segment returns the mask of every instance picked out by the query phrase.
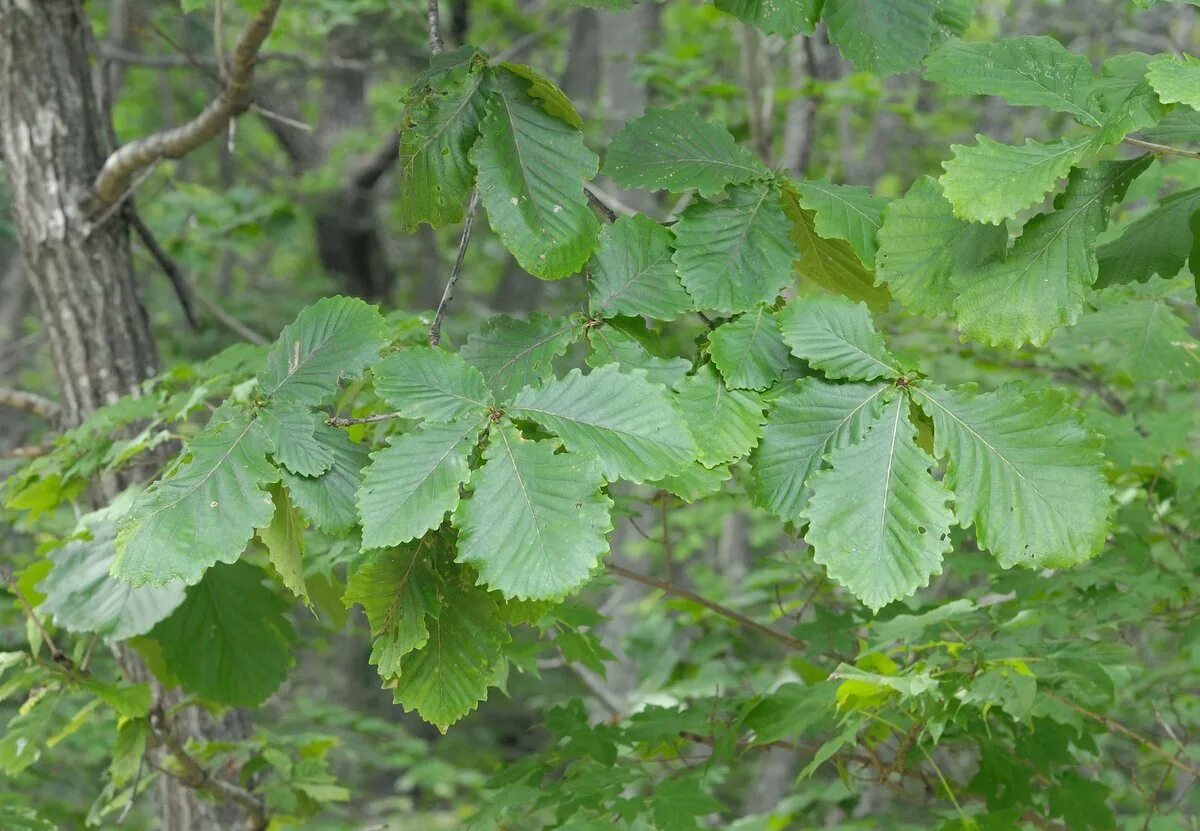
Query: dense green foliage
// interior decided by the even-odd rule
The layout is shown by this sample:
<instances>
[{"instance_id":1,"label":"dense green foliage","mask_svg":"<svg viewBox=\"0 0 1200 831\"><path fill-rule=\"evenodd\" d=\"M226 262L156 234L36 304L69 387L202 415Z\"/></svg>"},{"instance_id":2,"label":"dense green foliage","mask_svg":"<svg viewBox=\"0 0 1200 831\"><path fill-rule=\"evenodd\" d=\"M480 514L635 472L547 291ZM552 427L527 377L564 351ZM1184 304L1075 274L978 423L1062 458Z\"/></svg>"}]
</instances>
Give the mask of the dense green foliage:
<instances>
[{"instance_id":1,"label":"dense green foliage","mask_svg":"<svg viewBox=\"0 0 1200 831\"><path fill-rule=\"evenodd\" d=\"M82 812L44 798L0 797L0 828L108 827L163 774L142 763L159 709L148 686L122 677L105 646L123 644L191 705L260 708L269 716L253 738L191 747L190 753L263 801L273 828L351 828L371 818L394 828L649 829L1192 829L1200 806L1198 555L1200 320L1200 63L1185 54L1075 53L1054 36L1015 35L969 0L716 0L714 9L669 3L665 75L694 69L684 43L697 26L780 46L810 38L839 50L849 81L796 92L877 115L889 90L919 90L923 101L895 103L934 149L927 159L901 149L874 183L774 166L720 89L691 93L685 79L659 81L654 105L599 139L594 114L572 104L535 59L519 66L469 45L435 55L404 93L391 234L448 228L448 251L479 205L461 282L495 280L486 260L517 263L522 280L556 281L540 308L482 319L453 303L445 343L429 337L430 318L335 294L306 305L268 347L235 346L179 365L50 442L47 453L12 468L2 495L21 544L9 588L16 598L0 664L0 700L14 704L0 742L0 773L27 783L79 736L104 736L103 780ZM438 730L405 744L370 717L302 694L304 650L358 643L391 700ZM263 234L272 221L268 199L179 189L180 212L233 212L237 219L201 220L196 260L230 222ZM1037 112L1028 135L979 136L957 109L978 95ZM365 769L406 770L419 807L367 803ZM499 751L503 705L528 709L533 737ZM745 797L782 770L783 787L766 805ZM143 488L132 471L179 451ZM129 485L94 511L97 482ZM1067 5L1042 4L1050 30ZM304 28L284 8L282 37ZM741 553L721 552L737 526Z\"/></svg>"}]
</instances>

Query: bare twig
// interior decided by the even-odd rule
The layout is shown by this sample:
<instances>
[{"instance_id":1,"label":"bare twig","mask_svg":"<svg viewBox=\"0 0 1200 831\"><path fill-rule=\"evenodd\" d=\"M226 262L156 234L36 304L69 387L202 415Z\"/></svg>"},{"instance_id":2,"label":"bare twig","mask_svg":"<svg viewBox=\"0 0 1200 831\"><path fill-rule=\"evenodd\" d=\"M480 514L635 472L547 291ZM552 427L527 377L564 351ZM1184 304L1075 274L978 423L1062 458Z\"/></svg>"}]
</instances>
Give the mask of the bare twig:
<instances>
[{"instance_id":1,"label":"bare twig","mask_svg":"<svg viewBox=\"0 0 1200 831\"><path fill-rule=\"evenodd\" d=\"M671 582L633 571L612 563L607 563L606 568L609 572L624 579L639 583L694 602L725 618L775 641L789 649L796 650L806 650L806 645L803 641L759 623L738 612Z\"/></svg>"},{"instance_id":2,"label":"bare twig","mask_svg":"<svg viewBox=\"0 0 1200 831\"><path fill-rule=\"evenodd\" d=\"M271 342L256 331L240 321L212 300L203 294L195 293L194 298L217 322L250 343L260 346L266 345Z\"/></svg>"},{"instance_id":3,"label":"bare twig","mask_svg":"<svg viewBox=\"0 0 1200 831\"><path fill-rule=\"evenodd\" d=\"M376 414L364 417L341 417L335 416L327 419L326 424L333 427L345 427L353 425L368 424L376 423L405 417L403 413L397 412L390 413Z\"/></svg>"},{"instance_id":4,"label":"bare twig","mask_svg":"<svg viewBox=\"0 0 1200 831\"><path fill-rule=\"evenodd\" d=\"M438 0L428 0L427 5L428 36L429 38L430 50L435 56L444 50L444 43L440 29L440 17Z\"/></svg>"},{"instance_id":5,"label":"bare twig","mask_svg":"<svg viewBox=\"0 0 1200 831\"><path fill-rule=\"evenodd\" d=\"M222 132L232 120L246 111L252 102L251 84L258 51L271 31L282 0L269 0L244 28L237 42L230 64L228 83L219 95L194 119L181 126L148 136L120 147L108 157L93 186L97 198L105 205L113 204L126 189L126 184L132 176L163 158L180 158Z\"/></svg>"},{"instance_id":6,"label":"bare twig","mask_svg":"<svg viewBox=\"0 0 1200 831\"><path fill-rule=\"evenodd\" d=\"M8 388L0 388L0 406L25 412L52 421L57 419L61 412L59 405L45 397L34 393Z\"/></svg>"},{"instance_id":7,"label":"bare twig","mask_svg":"<svg viewBox=\"0 0 1200 831\"><path fill-rule=\"evenodd\" d=\"M263 803L250 792L239 786L222 778L213 775L199 764L186 750L182 742L174 730L167 716L159 705L150 712L150 725L156 739L176 761L180 770L178 777L183 783L194 789L208 791L240 806L246 812L250 827L257 830L266 828L268 817Z\"/></svg>"},{"instance_id":8,"label":"bare twig","mask_svg":"<svg viewBox=\"0 0 1200 831\"><path fill-rule=\"evenodd\" d=\"M449 303L452 299L455 287L460 275L469 241L479 201L478 191L473 189L465 216L459 246L454 264L435 314L428 336L428 342L431 347L437 347L440 341L440 333L445 313Z\"/></svg>"},{"instance_id":9,"label":"bare twig","mask_svg":"<svg viewBox=\"0 0 1200 831\"><path fill-rule=\"evenodd\" d=\"M133 207L127 212L130 224L153 258L167 277L170 283L190 328L195 331L199 328L189 290L180 268L161 246L151 231Z\"/></svg>"},{"instance_id":10,"label":"bare twig","mask_svg":"<svg viewBox=\"0 0 1200 831\"><path fill-rule=\"evenodd\" d=\"M1153 740L1136 732L1120 723L1106 716L1099 714L1061 697L1051 692L1047 691L1045 695L1073 709L1077 712L1115 732L1120 734L1134 741L1173 767L1185 772L1195 778L1200 778L1200 767L1190 762L1178 758L1157 745Z\"/></svg>"},{"instance_id":11,"label":"bare twig","mask_svg":"<svg viewBox=\"0 0 1200 831\"><path fill-rule=\"evenodd\" d=\"M1181 149L1132 137L1125 137L1124 143L1141 148L1153 153L1163 155L1175 155L1187 158L1200 159L1200 152Z\"/></svg>"},{"instance_id":12,"label":"bare twig","mask_svg":"<svg viewBox=\"0 0 1200 831\"><path fill-rule=\"evenodd\" d=\"M100 47L100 53L103 58L130 66L152 69L196 69L216 80L217 64L215 60L187 54L169 55L150 55L118 48L107 44ZM371 68L371 62L342 58L315 59L296 53L273 51L261 51L255 62L260 65L266 63L290 63L306 70L322 72L368 72Z\"/></svg>"},{"instance_id":13,"label":"bare twig","mask_svg":"<svg viewBox=\"0 0 1200 831\"><path fill-rule=\"evenodd\" d=\"M27 460L35 459L49 454L53 450L53 446L48 444L42 444L40 445L31 445L12 448L0 452L0 458Z\"/></svg>"}]
</instances>

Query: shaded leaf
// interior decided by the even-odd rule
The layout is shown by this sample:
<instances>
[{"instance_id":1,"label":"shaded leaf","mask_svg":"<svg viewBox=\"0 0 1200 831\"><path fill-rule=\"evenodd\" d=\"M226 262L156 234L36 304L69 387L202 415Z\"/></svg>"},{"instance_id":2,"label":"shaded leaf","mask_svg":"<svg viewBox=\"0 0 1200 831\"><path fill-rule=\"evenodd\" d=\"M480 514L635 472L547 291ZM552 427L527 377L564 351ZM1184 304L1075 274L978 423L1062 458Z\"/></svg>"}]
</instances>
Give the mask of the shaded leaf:
<instances>
[{"instance_id":1,"label":"shaded leaf","mask_svg":"<svg viewBox=\"0 0 1200 831\"><path fill-rule=\"evenodd\" d=\"M766 306L758 306L730 322L724 324L709 333L709 351L727 386L734 389L764 390L779 379L788 363L789 349L782 339L779 322Z\"/></svg>"},{"instance_id":2,"label":"shaded leaf","mask_svg":"<svg viewBox=\"0 0 1200 831\"><path fill-rule=\"evenodd\" d=\"M896 378L903 372L897 360L886 350L882 337L875 329L866 306L841 297L814 295L793 300L780 314L782 337L794 354L832 379L842 378L863 381L878 378Z\"/></svg>"},{"instance_id":3,"label":"shaded leaf","mask_svg":"<svg viewBox=\"0 0 1200 831\"><path fill-rule=\"evenodd\" d=\"M589 290L589 307L592 315L602 317L645 315L653 319L670 320L693 308L692 299L684 289L675 271L671 248L672 238L670 231L641 214L631 217L621 217L601 232L598 249L590 265Z\"/></svg>"},{"instance_id":4,"label":"shaded leaf","mask_svg":"<svg viewBox=\"0 0 1200 831\"><path fill-rule=\"evenodd\" d=\"M450 421L471 416L482 417L491 406L493 398L480 371L466 362L459 355L435 348L413 348L396 352L374 366L374 389L386 402L405 418L435 421Z\"/></svg>"},{"instance_id":5,"label":"shaded leaf","mask_svg":"<svg viewBox=\"0 0 1200 831\"><path fill-rule=\"evenodd\" d=\"M526 322L506 316L492 317L483 329L469 336L459 355L468 363L481 371L488 386L502 398L509 397L528 385L536 385L553 374L552 359L565 353L568 347L580 337L583 331L582 323L574 318L554 318L535 312Z\"/></svg>"}]
</instances>

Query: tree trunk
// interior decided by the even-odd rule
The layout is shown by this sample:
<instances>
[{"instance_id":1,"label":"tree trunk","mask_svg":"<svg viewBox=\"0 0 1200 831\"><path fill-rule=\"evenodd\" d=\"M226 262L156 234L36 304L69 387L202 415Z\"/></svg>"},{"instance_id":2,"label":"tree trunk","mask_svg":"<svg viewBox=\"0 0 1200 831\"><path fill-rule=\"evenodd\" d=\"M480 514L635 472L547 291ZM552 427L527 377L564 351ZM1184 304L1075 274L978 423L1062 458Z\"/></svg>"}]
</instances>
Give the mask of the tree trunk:
<instances>
[{"instance_id":1,"label":"tree trunk","mask_svg":"<svg viewBox=\"0 0 1200 831\"><path fill-rule=\"evenodd\" d=\"M100 102L89 57L92 35L80 0L0 0L0 150L11 189L12 209L22 250L25 276L36 297L55 366L65 423L74 426L100 407L136 390L157 369L157 351L134 279L127 222L121 210L105 210L96 217L90 187L108 152L109 114ZM218 831L245 827L244 820L224 818L222 812L170 777L160 777L158 792L162 831ZM207 716L190 712L180 716L184 735L201 738L207 735L195 721Z\"/></svg>"}]
</instances>

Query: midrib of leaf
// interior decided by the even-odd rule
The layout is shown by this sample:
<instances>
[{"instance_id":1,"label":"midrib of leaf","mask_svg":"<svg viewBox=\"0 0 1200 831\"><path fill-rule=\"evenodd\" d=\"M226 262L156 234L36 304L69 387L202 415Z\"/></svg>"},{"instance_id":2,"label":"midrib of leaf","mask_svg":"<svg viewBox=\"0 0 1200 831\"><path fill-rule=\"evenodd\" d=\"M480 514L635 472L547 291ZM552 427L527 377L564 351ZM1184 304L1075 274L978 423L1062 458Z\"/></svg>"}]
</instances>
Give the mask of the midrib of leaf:
<instances>
[{"instance_id":1,"label":"midrib of leaf","mask_svg":"<svg viewBox=\"0 0 1200 831\"><path fill-rule=\"evenodd\" d=\"M619 428L586 420L582 417L577 417L524 405L516 408L526 412L542 414L566 420L601 433L608 432L643 440L656 441L661 444L667 444L660 440ZM678 447L672 443L671 447Z\"/></svg>"},{"instance_id":2,"label":"midrib of leaf","mask_svg":"<svg viewBox=\"0 0 1200 831\"><path fill-rule=\"evenodd\" d=\"M882 509L880 515L880 521L877 535L879 550L884 551L884 538L888 507L890 501L891 487L895 461L895 450L903 408L907 405L907 397L898 404L892 430L891 442L888 456L887 467L882 496Z\"/></svg>"},{"instance_id":3,"label":"midrib of leaf","mask_svg":"<svg viewBox=\"0 0 1200 831\"><path fill-rule=\"evenodd\" d=\"M1027 264L1005 287L1004 292L1008 291L1025 277L1034 264L1057 239L1070 228L1082 211L1091 206L1095 201L1122 182L1125 174L1123 173L1114 178L1095 193L1085 202L1072 210L1067 218L1037 251L1031 255ZM1128 170L1137 170L1132 165Z\"/></svg>"},{"instance_id":4,"label":"midrib of leaf","mask_svg":"<svg viewBox=\"0 0 1200 831\"><path fill-rule=\"evenodd\" d=\"M1049 87L1042 81L1025 73L1018 68L1013 70L1019 75L1045 91L1052 97L1060 100L1067 105L1067 112L1076 115L1084 116L1091 122L1091 126L1099 127L1103 126L1102 122L1097 119L1090 111L1082 108L1070 99Z\"/></svg>"},{"instance_id":5,"label":"midrib of leaf","mask_svg":"<svg viewBox=\"0 0 1200 831\"><path fill-rule=\"evenodd\" d=\"M241 442L253 427L256 422L256 417L250 419L247 425L216 463L209 470L198 483L174 501L165 505L161 508L152 512L148 516L154 516L161 512L174 507L197 492L216 472L229 458L235 450L239 447Z\"/></svg>"},{"instance_id":6,"label":"midrib of leaf","mask_svg":"<svg viewBox=\"0 0 1200 831\"><path fill-rule=\"evenodd\" d=\"M740 251L744 244L756 216L762 205L771 193L771 188L769 186L764 189L762 196L749 213L749 216L738 236L736 244L727 251L725 258L726 268L729 268L733 260L734 254Z\"/></svg>"},{"instance_id":7,"label":"midrib of leaf","mask_svg":"<svg viewBox=\"0 0 1200 831\"><path fill-rule=\"evenodd\" d=\"M291 360L288 361L288 373L269 391L264 391L265 397L270 398L312 359L316 356L319 352L335 335L337 331L330 331L326 325L327 334L309 350L307 355L293 366ZM301 340L297 339L292 347L295 352L299 351Z\"/></svg>"},{"instance_id":8,"label":"midrib of leaf","mask_svg":"<svg viewBox=\"0 0 1200 831\"><path fill-rule=\"evenodd\" d=\"M410 156L409 161L402 169L399 175L404 176L411 169L411 165L418 156L425 152L426 148L450 129L450 125L455 122L461 113L472 101L482 82L482 76L476 76L475 84L458 107L441 124L441 128L431 134L427 140L419 146L419 149Z\"/></svg>"},{"instance_id":9,"label":"midrib of leaf","mask_svg":"<svg viewBox=\"0 0 1200 831\"><path fill-rule=\"evenodd\" d=\"M928 395L916 388L911 388L918 394L922 394L925 400L930 402L941 410L979 440L994 456L1005 464L1019 479L1030 487L1046 505L1062 516L1066 517L1056 504L1040 491L1034 483L1022 474L1020 470L996 448L981 435L955 414Z\"/></svg>"},{"instance_id":10,"label":"midrib of leaf","mask_svg":"<svg viewBox=\"0 0 1200 831\"><path fill-rule=\"evenodd\" d=\"M496 84L497 93L502 101L505 114L509 122L511 141L514 152L517 158L518 166L525 193L532 195L532 187L530 183L519 140L515 114L502 84ZM532 198L528 201L533 207L536 215L538 209ZM520 203L517 209L521 209Z\"/></svg>"},{"instance_id":11,"label":"midrib of leaf","mask_svg":"<svg viewBox=\"0 0 1200 831\"><path fill-rule=\"evenodd\" d=\"M577 323L572 322L568 325L538 340L519 351L497 369L491 375L485 376L486 381L490 384L513 365L521 358L567 331L578 327Z\"/></svg>"},{"instance_id":12,"label":"midrib of leaf","mask_svg":"<svg viewBox=\"0 0 1200 831\"><path fill-rule=\"evenodd\" d=\"M805 181L804 186L820 192L836 200L847 208L857 213L866 221L877 229L881 228L881 223L876 220L851 202L837 193L824 187L822 183L817 183L810 181ZM806 210L816 210L810 209L806 208Z\"/></svg>"},{"instance_id":13,"label":"midrib of leaf","mask_svg":"<svg viewBox=\"0 0 1200 831\"><path fill-rule=\"evenodd\" d=\"M519 484L531 516L538 517L539 515L535 509L523 477L513 455L513 449L508 437L503 430L496 431L504 441L508 457L514 474ZM535 520L531 524L537 537L538 547L545 562L549 563L550 559L539 523Z\"/></svg>"},{"instance_id":14,"label":"midrib of leaf","mask_svg":"<svg viewBox=\"0 0 1200 831\"><path fill-rule=\"evenodd\" d=\"M639 162L638 166L645 167L667 165L675 165L685 163L700 163L716 165L734 170L746 171L754 174L756 178L762 178L766 174L760 169L726 161L709 158L688 158L674 158L670 159Z\"/></svg>"},{"instance_id":15,"label":"midrib of leaf","mask_svg":"<svg viewBox=\"0 0 1200 831\"><path fill-rule=\"evenodd\" d=\"M385 615L384 624L380 631L385 632L393 625L396 619L396 611L399 605L401 595L411 576L411 572L416 566L419 557L426 545L426 539L422 538L418 543L416 552L410 560L407 568L396 589L388 606L388 610Z\"/></svg>"}]
</instances>

